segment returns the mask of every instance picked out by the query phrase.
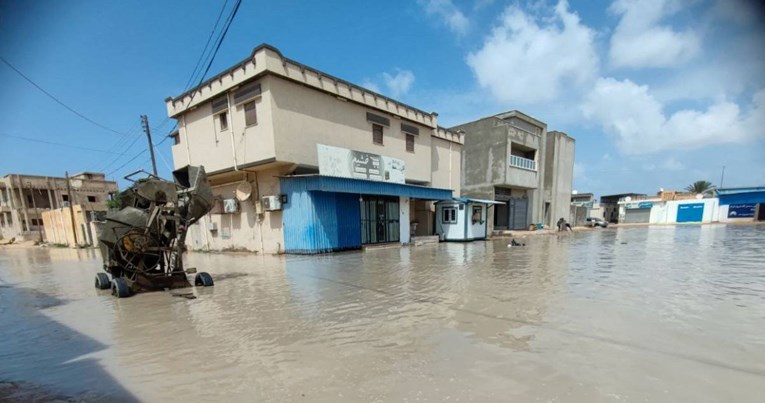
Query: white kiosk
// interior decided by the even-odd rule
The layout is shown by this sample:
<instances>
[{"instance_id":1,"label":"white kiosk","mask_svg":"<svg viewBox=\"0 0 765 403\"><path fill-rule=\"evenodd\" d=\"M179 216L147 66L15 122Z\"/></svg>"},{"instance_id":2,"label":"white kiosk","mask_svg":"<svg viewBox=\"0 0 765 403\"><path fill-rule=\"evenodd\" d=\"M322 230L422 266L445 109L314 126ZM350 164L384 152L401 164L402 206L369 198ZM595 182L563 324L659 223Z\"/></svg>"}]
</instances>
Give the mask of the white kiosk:
<instances>
[{"instance_id":1,"label":"white kiosk","mask_svg":"<svg viewBox=\"0 0 765 403\"><path fill-rule=\"evenodd\" d=\"M488 237L487 230L487 225L488 209L494 205L503 203L498 201L467 198L454 198L451 200L440 201L436 203L436 233L441 241L468 241L485 239Z\"/></svg>"}]
</instances>

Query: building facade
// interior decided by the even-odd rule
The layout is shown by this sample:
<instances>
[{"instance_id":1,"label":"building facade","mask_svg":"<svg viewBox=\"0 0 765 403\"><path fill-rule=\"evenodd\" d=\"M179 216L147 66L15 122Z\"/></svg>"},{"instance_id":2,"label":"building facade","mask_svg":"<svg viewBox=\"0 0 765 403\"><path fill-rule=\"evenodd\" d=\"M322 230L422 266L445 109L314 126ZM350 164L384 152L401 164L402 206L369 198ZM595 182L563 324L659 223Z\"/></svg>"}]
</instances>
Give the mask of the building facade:
<instances>
[{"instance_id":1,"label":"building facade","mask_svg":"<svg viewBox=\"0 0 765 403\"><path fill-rule=\"evenodd\" d=\"M605 195L600 198L600 205L603 211L603 219L611 223L619 223L619 201L628 197L631 199L644 198L648 195L640 193L622 193L624 194ZM648 212L649 216L650 212Z\"/></svg>"},{"instance_id":2,"label":"building facade","mask_svg":"<svg viewBox=\"0 0 765 403\"><path fill-rule=\"evenodd\" d=\"M735 222L758 221L765 221L765 185L758 187L722 188L716 190L716 194L719 199L719 209L718 218L720 222Z\"/></svg>"},{"instance_id":3,"label":"building facade","mask_svg":"<svg viewBox=\"0 0 765 403\"><path fill-rule=\"evenodd\" d=\"M16 174L8 174L0 179L0 235L5 239L15 238L19 240L46 240L43 219L43 212L53 209L68 207L70 203L80 205L90 221L95 219L94 212L107 210L106 202L110 194L118 191L118 186L115 181L106 181L104 173L84 172L70 176L71 195L68 190L66 178Z\"/></svg>"},{"instance_id":4,"label":"building facade","mask_svg":"<svg viewBox=\"0 0 765 403\"><path fill-rule=\"evenodd\" d=\"M525 229L532 225L543 224L551 227L561 217L568 219L570 211L570 203L575 147L575 140L564 133L555 131L548 132L546 124L518 111L511 111L453 127L453 131L464 133L465 139L462 161L461 195L504 202L490 210L489 219L490 230L512 230Z\"/></svg>"},{"instance_id":5,"label":"building facade","mask_svg":"<svg viewBox=\"0 0 765 403\"><path fill-rule=\"evenodd\" d=\"M407 244L412 236L433 235L435 227L433 202L459 195L461 152L463 141L461 134L439 127L436 113L428 113L286 58L277 48L262 44L246 59L184 94L166 99L168 115L178 120L178 131L174 133L173 160L176 169L188 165L204 165L219 203L218 207L189 231L188 243L192 249L217 250L241 249L265 253L315 253L358 248L365 244L395 242Z\"/></svg>"}]
</instances>

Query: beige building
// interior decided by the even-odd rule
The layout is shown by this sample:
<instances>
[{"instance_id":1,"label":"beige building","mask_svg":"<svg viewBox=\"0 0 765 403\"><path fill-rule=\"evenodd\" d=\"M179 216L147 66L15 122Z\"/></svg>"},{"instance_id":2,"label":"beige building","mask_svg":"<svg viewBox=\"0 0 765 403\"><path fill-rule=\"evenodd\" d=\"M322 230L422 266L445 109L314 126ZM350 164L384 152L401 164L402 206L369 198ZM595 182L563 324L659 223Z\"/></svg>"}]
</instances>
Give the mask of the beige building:
<instances>
[{"instance_id":1,"label":"beige building","mask_svg":"<svg viewBox=\"0 0 765 403\"><path fill-rule=\"evenodd\" d=\"M67 245L71 247L80 246L95 246L98 244L95 225L96 220L102 220L99 213L105 213L106 209L105 204L101 206L85 206L77 204L70 208L66 207L48 210L42 212L42 219L44 227L45 241L52 244ZM74 213L74 220L72 220L72 213Z\"/></svg>"},{"instance_id":2,"label":"beige building","mask_svg":"<svg viewBox=\"0 0 765 403\"><path fill-rule=\"evenodd\" d=\"M261 45L246 59L180 96L166 99L168 115L178 120L179 129L174 135L173 158L176 169L188 165L204 165L220 202L218 207L189 232L190 248L216 250L243 249L268 253L290 252L310 253L357 248L364 244L388 242L409 243L411 235L427 236L434 233L432 202L459 195L462 134L438 127L436 113L425 112L284 57L275 47Z\"/></svg>"},{"instance_id":3,"label":"beige building","mask_svg":"<svg viewBox=\"0 0 765 403\"><path fill-rule=\"evenodd\" d=\"M43 222L43 213L49 210L67 207L72 203L82 206L83 211L87 212L89 221L95 218L93 212L106 210L106 203L110 193L117 192L118 188L117 183L113 181L107 181L102 173L84 172L70 176L71 195L67 190L66 178L16 174L8 174L0 178L0 236L5 239L15 238L20 241L25 240L45 240L45 230Z\"/></svg>"},{"instance_id":4,"label":"beige building","mask_svg":"<svg viewBox=\"0 0 765 403\"><path fill-rule=\"evenodd\" d=\"M464 133L465 138L462 167L462 195L503 202L490 211L488 220L490 224L489 231L519 230L543 224L552 227L559 218L569 219L575 148L575 139L562 132L547 130L547 124L521 112L514 110L456 126L451 129Z\"/></svg>"}]
</instances>

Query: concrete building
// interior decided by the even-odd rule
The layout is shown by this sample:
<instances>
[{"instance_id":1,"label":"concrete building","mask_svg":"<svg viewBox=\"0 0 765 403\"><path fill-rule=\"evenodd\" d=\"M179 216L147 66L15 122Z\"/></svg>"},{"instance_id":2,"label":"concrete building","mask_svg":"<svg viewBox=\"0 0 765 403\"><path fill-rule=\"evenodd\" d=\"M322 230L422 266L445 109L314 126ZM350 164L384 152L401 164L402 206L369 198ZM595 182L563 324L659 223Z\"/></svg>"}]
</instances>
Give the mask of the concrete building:
<instances>
[{"instance_id":1,"label":"concrete building","mask_svg":"<svg viewBox=\"0 0 765 403\"><path fill-rule=\"evenodd\" d=\"M603 218L608 222L615 223L619 223L619 207L618 202L626 197L635 198L642 198L646 197L646 194L638 193L622 193L624 194L605 195L600 197L600 205L603 211Z\"/></svg>"},{"instance_id":2,"label":"concrete building","mask_svg":"<svg viewBox=\"0 0 765 403\"><path fill-rule=\"evenodd\" d=\"M249 57L184 94L166 99L168 115L178 120L179 129L174 135L173 158L176 169L188 165L204 165L219 202L217 208L189 231L189 248L215 250L242 249L264 253L313 253L359 248L363 245L386 242L409 243L411 236L432 236L435 228L433 202L459 195L461 152L463 141L461 134L439 127L436 113L429 113L368 90L285 57L278 49L265 44L255 48Z\"/></svg>"},{"instance_id":3,"label":"concrete building","mask_svg":"<svg viewBox=\"0 0 765 403\"><path fill-rule=\"evenodd\" d=\"M596 199L593 193L571 193L570 214L570 223L574 226L581 226L589 224L586 220L588 218L603 218L603 211L599 203Z\"/></svg>"},{"instance_id":4,"label":"concrete building","mask_svg":"<svg viewBox=\"0 0 765 403\"><path fill-rule=\"evenodd\" d=\"M95 225L96 221L104 220L102 216L106 214L106 208L105 204L98 206L85 206L77 204L70 208L66 207L48 210L42 212L42 218L44 226L45 242L62 245L67 245L71 247L82 246L96 246L98 244ZM74 219L72 219L72 213L74 213Z\"/></svg>"},{"instance_id":5,"label":"concrete building","mask_svg":"<svg viewBox=\"0 0 765 403\"><path fill-rule=\"evenodd\" d=\"M453 131L464 133L465 143L462 158L462 195L505 202L490 210L489 231L526 229L531 225L541 224L552 226L560 217L569 219L575 145L575 140L564 133L555 131L547 132L547 124L515 110L453 127Z\"/></svg>"},{"instance_id":6,"label":"concrete building","mask_svg":"<svg viewBox=\"0 0 765 403\"><path fill-rule=\"evenodd\" d=\"M14 238L18 240L36 240L45 239L45 232L42 213L48 210L68 207L70 203L81 205L85 212L105 211L109 194L118 191L118 186L115 181L106 181L104 173L84 172L70 176L71 194L67 191L66 179L62 177L53 177L17 174L8 174L0 178L0 236L5 239ZM89 219L94 219L93 214L88 214Z\"/></svg>"},{"instance_id":7,"label":"concrete building","mask_svg":"<svg viewBox=\"0 0 765 403\"><path fill-rule=\"evenodd\" d=\"M719 206L718 221L723 222L763 221L765 221L765 185L758 187L721 188L714 191L719 199Z\"/></svg>"}]
</instances>

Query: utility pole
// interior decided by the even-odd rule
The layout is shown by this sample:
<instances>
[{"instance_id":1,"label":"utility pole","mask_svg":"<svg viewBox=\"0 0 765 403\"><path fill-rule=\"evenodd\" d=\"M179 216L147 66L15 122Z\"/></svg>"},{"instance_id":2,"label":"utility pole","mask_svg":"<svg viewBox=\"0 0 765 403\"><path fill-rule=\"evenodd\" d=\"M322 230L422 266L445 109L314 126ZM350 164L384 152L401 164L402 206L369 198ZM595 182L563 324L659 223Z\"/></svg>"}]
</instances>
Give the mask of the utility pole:
<instances>
[{"instance_id":1,"label":"utility pole","mask_svg":"<svg viewBox=\"0 0 765 403\"><path fill-rule=\"evenodd\" d=\"M73 206L74 200L74 196L72 192L69 177L67 170L65 173L66 180L67 190L69 201L68 201L71 220L74 238L75 247L77 247L78 243L77 235L77 231L74 213Z\"/></svg>"},{"instance_id":2,"label":"utility pole","mask_svg":"<svg viewBox=\"0 0 765 403\"><path fill-rule=\"evenodd\" d=\"M719 189L723 187L723 183L725 170L725 166L723 164L721 177Z\"/></svg>"},{"instance_id":3,"label":"utility pole","mask_svg":"<svg viewBox=\"0 0 765 403\"><path fill-rule=\"evenodd\" d=\"M154 176L158 176L157 168L155 158L154 151L148 119L147 115L141 115L141 122L143 129L146 134L148 141L149 148Z\"/></svg>"}]
</instances>

